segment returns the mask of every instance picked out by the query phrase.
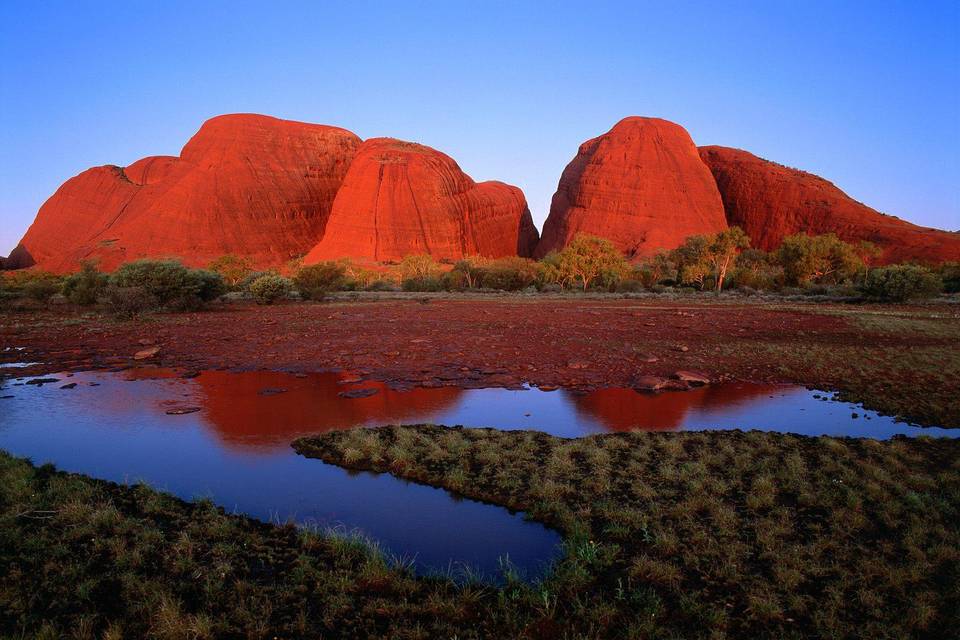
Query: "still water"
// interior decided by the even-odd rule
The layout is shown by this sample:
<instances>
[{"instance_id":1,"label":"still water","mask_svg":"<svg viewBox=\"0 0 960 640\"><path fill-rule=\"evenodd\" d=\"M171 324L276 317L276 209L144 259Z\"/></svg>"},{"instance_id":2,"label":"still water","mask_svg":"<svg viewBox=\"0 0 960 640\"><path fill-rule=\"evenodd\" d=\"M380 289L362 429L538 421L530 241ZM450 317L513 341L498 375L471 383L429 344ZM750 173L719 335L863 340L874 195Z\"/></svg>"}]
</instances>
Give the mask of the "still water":
<instances>
[{"instance_id":1,"label":"still water","mask_svg":"<svg viewBox=\"0 0 960 640\"><path fill-rule=\"evenodd\" d=\"M359 382L352 374L292 374L277 372L204 372L195 378L181 378L176 371L147 368L114 373L96 372L51 375L58 381L34 386L27 377L0 381L0 448L38 463L54 462L59 468L119 482L143 481L187 499L207 496L226 509L265 520L288 521L360 532L398 556L413 560L420 570L445 570L466 565L492 576L505 556L529 575L537 575L557 555L558 533L499 507L459 498L442 490L410 483L385 475L352 472L295 454L288 444L298 436L331 430L394 423L430 422L451 425L538 429L567 438L608 431L753 428L816 435L822 434L885 438L895 434L949 436L960 435L960 430L927 429L900 423L850 404L828 400L829 394L785 385L731 384L650 395L627 389L607 389L581 395L566 391L436 388L396 391L379 382Z\"/></svg>"}]
</instances>

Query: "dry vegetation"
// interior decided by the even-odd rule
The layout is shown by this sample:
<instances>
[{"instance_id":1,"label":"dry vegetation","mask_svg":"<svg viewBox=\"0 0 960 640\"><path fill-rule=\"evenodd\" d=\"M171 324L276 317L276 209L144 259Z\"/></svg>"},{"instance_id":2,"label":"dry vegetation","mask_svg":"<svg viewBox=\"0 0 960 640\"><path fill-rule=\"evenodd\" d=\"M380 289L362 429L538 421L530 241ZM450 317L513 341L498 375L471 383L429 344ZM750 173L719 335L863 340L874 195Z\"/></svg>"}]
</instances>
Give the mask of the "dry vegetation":
<instances>
[{"instance_id":1,"label":"dry vegetation","mask_svg":"<svg viewBox=\"0 0 960 640\"><path fill-rule=\"evenodd\" d=\"M384 471L522 511L563 531L566 537L565 555L549 577L535 589L544 600L522 616L539 629L554 628L560 637L857 638L947 637L960 623L960 441L902 438L890 442L804 437L757 432L649 433L612 434L568 441L541 433L420 426L341 432L295 442L298 452L351 468Z\"/></svg>"}]
</instances>

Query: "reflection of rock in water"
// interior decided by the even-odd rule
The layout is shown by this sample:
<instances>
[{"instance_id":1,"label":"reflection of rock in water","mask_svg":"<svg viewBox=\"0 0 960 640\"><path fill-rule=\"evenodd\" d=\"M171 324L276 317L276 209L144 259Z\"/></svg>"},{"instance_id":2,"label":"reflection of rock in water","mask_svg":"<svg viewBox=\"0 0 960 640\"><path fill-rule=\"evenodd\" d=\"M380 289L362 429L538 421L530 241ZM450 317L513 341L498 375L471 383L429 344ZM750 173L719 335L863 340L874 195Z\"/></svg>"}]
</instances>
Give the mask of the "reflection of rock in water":
<instances>
[{"instance_id":1,"label":"reflection of rock in water","mask_svg":"<svg viewBox=\"0 0 960 640\"><path fill-rule=\"evenodd\" d=\"M455 402L462 390L450 387L425 389L419 388L402 392L391 390L385 383L372 381L359 384L357 388L376 390L372 396L347 399L337 396L346 389L342 381L350 379L349 374L315 374L304 377L295 377L287 373L264 371L237 373L210 370L195 379L203 396L204 417L218 438L229 446L268 448L286 448L292 440L301 435L367 424L391 423L405 421L424 421ZM284 389L284 393L263 395L263 389Z\"/></svg>"},{"instance_id":2,"label":"reflection of rock in water","mask_svg":"<svg viewBox=\"0 0 960 640\"><path fill-rule=\"evenodd\" d=\"M718 408L735 405L756 398L769 396L781 387L772 384L728 385L702 387L687 391L670 391L659 393L641 393L628 389L601 389L591 393L571 398L578 413L597 420L607 429L613 431L646 430L676 430L682 426L685 418L691 410L703 407Z\"/></svg>"}]
</instances>

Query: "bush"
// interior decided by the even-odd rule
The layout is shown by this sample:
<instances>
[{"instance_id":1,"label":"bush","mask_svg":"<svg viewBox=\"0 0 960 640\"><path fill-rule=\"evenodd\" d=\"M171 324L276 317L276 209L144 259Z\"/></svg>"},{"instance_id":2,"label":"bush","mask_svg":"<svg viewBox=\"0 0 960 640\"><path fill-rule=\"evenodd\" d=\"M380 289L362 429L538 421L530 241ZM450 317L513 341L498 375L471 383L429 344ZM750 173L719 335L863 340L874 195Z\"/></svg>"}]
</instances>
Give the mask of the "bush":
<instances>
[{"instance_id":1,"label":"bush","mask_svg":"<svg viewBox=\"0 0 960 640\"><path fill-rule=\"evenodd\" d=\"M279 274L275 271L270 270L268 271L258 271L250 273L239 282L237 286L238 290L249 292L252 283L266 276L278 276Z\"/></svg>"},{"instance_id":2,"label":"bush","mask_svg":"<svg viewBox=\"0 0 960 640\"><path fill-rule=\"evenodd\" d=\"M252 265L248 258L232 254L228 254L220 257L215 260L208 265L208 269L221 275L226 284L231 287L237 287L252 271Z\"/></svg>"},{"instance_id":3,"label":"bush","mask_svg":"<svg viewBox=\"0 0 960 640\"><path fill-rule=\"evenodd\" d=\"M486 288L507 291L519 291L534 285L538 280L540 271L536 262L527 258L517 257L504 257L485 263L478 271L480 286Z\"/></svg>"},{"instance_id":4,"label":"bush","mask_svg":"<svg viewBox=\"0 0 960 640\"><path fill-rule=\"evenodd\" d=\"M435 275L428 276L423 276L407 278L402 281L402 290L409 292L433 292L445 290L443 278Z\"/></svg>"},{"instance_id":5,"label":"bush","mask_svg":"<svg viewBox=\"0 0 960 640\"><path fill-rule=\"evenodd\" d=\"M124 319L135 319L147 313L158 309L160 305L157 298L143 288L138 286L122 287L111 284L104 289L103 299L109 311L118 317Z\"/></svg>"},{"instance_id":6,"label":"bush","mask_svg":"<svg viewBox=\"0 0 960 640\"><path fill-rule=\"evenodd\" d=\"M293 288L293 284L289 279L273 274L262 276L250 284L249 290L258 304L272 304L277 300L285 297L290 293Z\"/></svg>"},{"instance_id":7,"label":"bush","mask_svg":"<svg viewBox=\"0 0 960 640\"><path fill-rule=\"evenodd\" d=\"M892 265L873 269L868 272L863 288L866 295L878 300L896 302L900 302L912 299L929 298L938 295L943 288L943 283L939 274L933 273L928 269L915 265L903 264L905 265Z\"/></svg>"},{"instance_id":8,"label":"bush","mask_svg":"<svg viewBox=\"0 0 960 640\"><path fill-rule=\"evenodd\" d=\"M20 270L12 273L6 279L7 287L10 293L21 295L39 301L46 301L53 295L61 291L64 279L60 276L47 272L31 270Z\"/></svg>"},{"instance_id":9,"label":"bush","mask_svg":"<svg viewBox=\"0 0 960 640\"><path fill-rule=\"evenodd\" d=\"M227 285L221 274L213 271L198 269L194 269L189 272L191 278L197 289L197 295L202 302L209 302L214 300L225 294L228 289Z\"/></svg>"},{"instance_id":10,"label":"bush","mask_svg":"<svg viewBox=\"0 0 960 640\"><path fill-rule=\"evenodd\" d=\"M62 292L72 303L79 305L94 305L104 293L109 284L110 279L108 275L101 273L92 262L84 262L80 272L73 274L66 279L63 285Z\"/></svg>"},{"instance_id":11,"label":"bush","mask_svg":"<svg viewBox=\"0 0 960 640\"><path fill-rule=\"evenodd\" d=\"M226 285L221 275L213 271L190 269L173 260L139 260L121 266L111 277L112 284L119 288L139 287L155 299L158 306L180 311L200 308L204 304L222 295L226 290Z\"/></svg>"},{"instance_id":12,"label":"bush","mask_svg":"<svg viewBox=\"0 0 960 640\"><path fill-rule=\"evenodd\" d=\"M423 279L437 276L441 270L441 268L431 255L424 254L419 255L412 255L404 257L400 265L401 276L403 280L412 279Z\"/></svg>"},{"instance_id":13,"label":"bush","mask_svg":"<svg viewBox=\"0 0 960 640\"><path fill-rule=\"evenodd\" d=\"M585 234L577 234L567 246L555 255L548 255L544 260L541 280L549 282L553 281L565 286L579 284L585 292L593 284L598 284L604 288L614 288L630 270L629 264L618 249L609 240Z\"/></svg>"},{"instance_id":14,"label":"bush","mask_svg":"<svg viewBox=\"0 0 960 640\"><path fill-rule=\"evenodd\" d=\"M838 283L855 277L858 272L862 272L864 264L855 247L841 240L834 233L812 236L800 233L784 238L777 254L777 258L784 271L786 282L792 286L799 286L809 283Z\"/></svg>"},{"instance_id":15,"label":"bush","mask_svg":"<svg viewBox=\"0 0 960 640\"><path fill-rule=\"evenodd\" d=\"M369 282L364 288L365 291L371 291L375 292L380 291L397 291L398 289L394 282L384 279L376 279Z\"/></svg>"},{"instance_id":16,"label":"bush","mask_svg":"<svg viewBox=\"0 0 960 640\"><path fill-rule=\"evenodd\" d=\"M295 286L303 298L314 300L322 300L327 292L338 290L342 288L347 284L346 269L344 265L334 262L322 262L317 264L303 267L299 270L293 280Z\"/></svg>"},{"instance_id":17,"label":"bush","mask_svg":"<svg viewBox=\"0 0 960 640\"><path fill-rule=\"evenodd\" d=\"M944 292L949 293L956 293L960 292L960 262L945 262L940 267L940 276L943 283Z\"/></svg>"}]
</instances>

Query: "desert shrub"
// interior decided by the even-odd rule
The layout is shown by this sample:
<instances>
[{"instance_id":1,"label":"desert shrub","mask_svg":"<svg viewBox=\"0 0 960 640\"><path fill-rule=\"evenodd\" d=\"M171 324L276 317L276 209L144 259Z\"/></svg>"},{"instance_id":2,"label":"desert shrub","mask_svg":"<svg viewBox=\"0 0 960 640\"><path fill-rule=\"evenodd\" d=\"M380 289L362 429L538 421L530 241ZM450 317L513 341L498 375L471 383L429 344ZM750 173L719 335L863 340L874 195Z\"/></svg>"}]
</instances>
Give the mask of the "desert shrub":
<instances>
[{"instance_id":1,"label":"desert shrub","mask_svg":"<svg viewBox=\"0 0 960 640\"><path fill-rule=\"evenodd\" d=\"M121 319L135 319L149 312L157 310L160 306L156 297L141 286L128 286L124 287L110 284L104 289L103 297L107 310Z\"/></svg>"},{"instance_id":2,"label":"desert shrub","mask_svg":"<svg viewBox=\"0 0 960 640\"><path fill-rule=\"evenodd\" d=\"M900 302L912 299L929 298L938 295L943 288L943 284L940 275L920 266L907 264L902 264L871 269L867 274L863 287L865 294L872 298L883 301Z\"/></svg>"},{"instance_id":3,"label":"desert shrub","mask_svg":"<svg viewBox=\"0 0 960 640\"><path fill-rule=\"evenodd\" d=\"M632 273L630 277L626 278L619 282L616 287L616 291L623 292L634 293L643 291L649 288L641 278L633 277Z\"/></svg>"},{"instance_id":4,"label":"desert shrub","mask_svg":"<svg viewBox=\"0 0 960 640\"><path fill-rule=\"evenodd\" d=\"M484 272L484 268L486 260L478 256L467 256L454 263L452 270L449 272L447 277L449 288L458 290L460 289L475 288L481 286L481 278Z\"/></svg>"},{"instance_id":5,"label":"desert shrub","mask_svg":"<svg viewBox=\"0 0 960 640\"><path fill-rule=\"evenodd\" d=\"M525 289L536 283L539 277L539 270L536 262L527 258L517 257L505 257L488 261L477 271L481 287L506 291L517 291Z\"/></svg>"},{"instance_id":6,"label":"desert shrub","mask_svg":"<svg viewBox=\"0 0 960 640\"><path fill-rule=\"evenodd\" d=\"M940 265L939 273L943 284L943 290L947 293L960 293L960 262L946 262Z\"/></svg>"},{"instance_id":7,"label":"desert shrub","mask_svg":"<svg viewBox=\"0 0 960 640\"><path fill-rule=\"evenodd\" d=\"M738 227L731 227L712 235L699 235L688 237L682 245L673 251L673 258L682 284L694 286L699 289L714 288L720 292L729 273L735 269L736 262L742 251L749 248L749 237Z\"/></svg>"},{"instance_id":8,"label":"desert shrub","mask_svg":"<svg viewBox=\"0 0 960 640\"><path fill-rule=\"evenodd\" d=\"M175 260L151 260L147 259L124 264L111 277L112 284L119 288L139 287L156 299L157 305L173 310L190 310L200 308L203 304L220 296L226 291L226 285L221 275L213 271L194 269L189 269Z\"/></svg>"},{"instance_id":9,"label":"desert shrub","mask_svg":"<svg viewBox=\"0 0 960 640\"><path fill-rule=\"evenodd\" d=\"M784 284L784 272L775 255L770 254L758 249L746 249L738 255L729 279L729 288L761 290L779 290Z\"/></svg>"},{"instance_id":10,"label":"desert shrub","mask_svg":"<svg viewBox=\"0 0 960 640\"><path fill-rule=\"evenodd\" d=\"M552 256L545 258L541 273L541 281L555 282L564 286L580 285L585 292L592 285L598 285L605 288L615 287L630 269L629 264L618 249L609 240L585 234L578 234L564 249Z\"/></svg>"},{"instance_id":11,"label":"desert shrub","mask_svg":"<svg viewBox=\"0 0 960 640\"><path fill-rule=\"evenodd\" d=\"M273 274L269 274L261 277L250 284L249 290L258 304L271 304L278 300L287 296L293 290L293 284L289 279Z\"/></svg>"},{"instance_id":12,"label":"desert shrub","mask_svg":"<svg viewBox=\"0 0 960 640\"><path fill-rule=\"evenodd\" d=\"M404 257L400 264L401 280L427 278L432 276L436 276L440 273L441 269L440 265L436 262L432 256L425 254L418 254Z\"/></svg>"},{"instance_id":13,"label":"desert shrub","mask_svg":"<svg viewBox=\"0 0 960 640\"><path fill-rule=\"evenodd\" d=\"M537 286L542 292L548 286L563 288L562 275L560 269L560 263L559 252L554 250L550 252L538 261L538 281Z\"/></svg>"},{"instance_id":14,"label":"desert shrub","mask_svg":"<svg viewBox=\"0 0 960 640\"><path fill-rule=\"evenodd\" d=\"M268 271L259 271L251 272L240 281L237 286L238 290L249 292L251 284L254 282L265 276L275 276L280 275L275 271L270 270Z\"/></svg>"},{"instance_id":15,"label":"desert shrub","mask_svg":"<svg viewBox=\"0 0 960 640\"><path fill-rule=\"evenodd\" d=\"M296 288L303 298L314 300L322 300L326 293L344 288L347 283L346 268L343 264L332 262L323 262L316 264L302 267L296 274L293 281Z\"/></svg>"},{"instance_id":16,"label":"desert shrub","mask_svg":"<svg viewBox=\"0 0 960 640\"><path fill-rule=\"evenodd\" d=\"M91 305L96 303L109 284L109 276L99 271L93 262L84 262L80 271L67 277L63 285L62 292L72 303L80 305Z\"/></svg>"},{"instance_id":17,"label":"desert shrub","mask_svg":"<svg viewBox=\"0 0 960 640\"><path fill-rule=\"evenodd\" d=\"M7 276L6 285L8 292L39 301L45 301L55 294L61 292L64 278L51 273L27 269L16 271Z\"/></svg>"},{"instance_id":18,"label":"desert shrub","mask_svg":"<svg viewBox=\"0 0 960 640\"><path fill-rule=\"evenodd\" d=\"M378 278L368 283L363 289L367 291L396 291L399 289L394 282L386 279Z\"/></svg>"},{"instance_id":19,"label":"desert shrub","mask_svg":"<svg viewBox=\"0 0 960 640\"><path fill-rule=\"evenodd\" d=\"M232 254L226 254L211 262L208 266L208 270L218 273L229 287L237 287L252 271L252 264L249 258Z\"/></svg>"},{"instance_id":20,"label":"desert shrub","mask_svg":"<svg viewBox=\"0 0 960 640\"><path fill-rule=\"evenodd\" d=\"M653 256L642 261L633 268L628 278L640 281L646 289L665 282L672 283L676 281L678 269L675 258L672 252L661 251Z\"/></svg>"},{"instance_id":21,"label":"desert shrub","mask_svg":"<svg viewBox=\"0 0 960 640\"><path fill-rule=\"evenodd\" d=\"M406 278L402 281L402 290L410 292L435 292L445 290L444 281L443 277L436 275L421 276Z\"/></svg>"},{"instance_id":22,"label":"desert shrub","mask_svg":"<svg viewBox=\"0 0 960 640\"><path fill-rule=\"evenodd\" d=\"M864 265L856 247L841 240L834 233L812 236L800 233L785 237L776 255L780 265L784 268L785 282L791 286L799 286L808 283L836 283L855 278L857 273L861 273Z\"/></svg>"}]
</instances>

